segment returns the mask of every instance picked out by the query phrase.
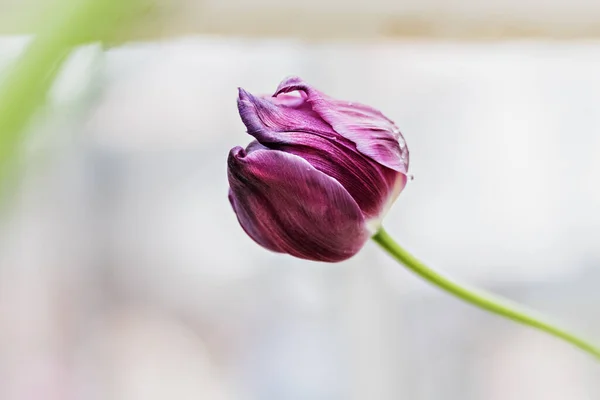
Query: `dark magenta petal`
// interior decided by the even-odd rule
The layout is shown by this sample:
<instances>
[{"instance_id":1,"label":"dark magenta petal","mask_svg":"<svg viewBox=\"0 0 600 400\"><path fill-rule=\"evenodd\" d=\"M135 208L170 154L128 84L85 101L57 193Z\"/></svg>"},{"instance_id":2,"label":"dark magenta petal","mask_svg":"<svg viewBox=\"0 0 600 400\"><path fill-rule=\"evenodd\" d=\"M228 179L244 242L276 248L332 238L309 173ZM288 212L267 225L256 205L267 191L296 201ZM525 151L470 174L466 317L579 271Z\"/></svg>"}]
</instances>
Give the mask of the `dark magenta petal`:
<instances>
[{"instance_id":1,"label":"dark magenta petal","mask_svg":"<svg viewBox=\"0 0 600 400\"><path fill-rule=\"evenodd\" d=\"M228 175L230 187L229 197L241 225L251 238L261 245L273 251L287 253L297 257L317 261L335 262L344 260L357 253L369 237L362 212L352 197L338 181L317 170L305 160L292 154L270 149L254 142L245 150L238 146L230 151L228 161Z\"/></svg>"},{"instance_id":2,"label":"dark magenta petal","mask_svg":"<svg viewBox=\"0 0 600 400\"><path fill-rule=\"evenodd\" d=\"M338 100L325 95L297 77L290 77L282 82L278 87L274 96L277 97L283 94L296 91L306 94L306 102L310 104L311 108L339 134L356 144L357 150L361 153L373 159L382 165L399 172L407 174L409 161L409 153L405 142L399 130L393 122L376 109L359 103Z\"/></svg>"},{"instance_id":3,"label":"dark magenta petal","mask_svg":"<svg viewBox=\"0 0 600 400\"><path fill-rule=\"evenodd\" d=\"M269 147L299 156L307 161L318 170L335 179L347 190L357 203L367 220L378 218L389 199L401 174L405 179L405 175L384 166L336 141L331 141L320 136L303 132L294 132L286 144L270 144Z\"/></svg>"}]
</instances>

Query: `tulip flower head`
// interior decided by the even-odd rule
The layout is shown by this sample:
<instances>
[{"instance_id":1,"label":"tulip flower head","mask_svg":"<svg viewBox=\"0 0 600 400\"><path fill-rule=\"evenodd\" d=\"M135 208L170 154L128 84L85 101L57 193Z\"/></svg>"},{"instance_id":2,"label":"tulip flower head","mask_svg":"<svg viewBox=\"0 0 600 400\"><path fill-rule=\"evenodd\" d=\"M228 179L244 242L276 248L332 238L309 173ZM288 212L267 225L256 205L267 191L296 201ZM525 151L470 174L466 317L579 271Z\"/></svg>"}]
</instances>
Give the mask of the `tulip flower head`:
<instances>
[{"instance_id":1,"label":"tulip flower head","mask_svg":"<svg viewBox=\"0 0 600 400\"><path fill-rule=\"evenodd\" d=\"M240 88L237 102L240 116L248 131L255 139L244 149L238 146L231 150L228 159L229 199L241 226L252 239L267 249L314 261L337 262L350 258L358 252L369 238L379 230L382 218L406 185L409 160L409 154L405 141L396 125L376 109L357 103L333 99L296 77L290 77L281 83L272 97L253 95Z\"/></svg>"}]
</instances>

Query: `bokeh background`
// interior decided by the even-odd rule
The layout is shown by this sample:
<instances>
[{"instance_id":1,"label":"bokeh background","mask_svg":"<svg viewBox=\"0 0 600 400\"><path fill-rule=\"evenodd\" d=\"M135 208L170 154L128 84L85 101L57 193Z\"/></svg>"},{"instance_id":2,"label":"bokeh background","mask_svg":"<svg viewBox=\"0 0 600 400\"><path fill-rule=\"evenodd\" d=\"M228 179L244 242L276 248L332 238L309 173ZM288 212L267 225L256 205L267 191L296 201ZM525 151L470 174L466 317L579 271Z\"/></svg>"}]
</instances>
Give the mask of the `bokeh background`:
<instances>
[{"instance_id":1,"label":"bokeh background","mask_svg":"<svg viewBox=\"0 0 600 400\"><path fill-rule=\"evenodd\" d=\"M397 122L410 147L412 180L386 218L387 229L404 245L435 268L535 308L600 342L600 39L600 3L591 1L420 1L316 2L182 0L157 3L141 16L127 38L112 46L90 44L77 49L62 69L46 103L29 125L17 179L5 199L0 216L0 400L105 400L203 399L210 400L344 400L348 399L475 400L592 400L600 398L600 365L589 356L557 340L470 307L420 281L370 243L354 259L338 264L312 263L270 253L254 244L241 230L227 200L226 158L230 148L251 141L235 110L238 85L258 94L272 92L283 77L297 74L330 95L376 106ZM40 1L0 1L0 72L22 53Z\"/></svg>"}]
</instances>

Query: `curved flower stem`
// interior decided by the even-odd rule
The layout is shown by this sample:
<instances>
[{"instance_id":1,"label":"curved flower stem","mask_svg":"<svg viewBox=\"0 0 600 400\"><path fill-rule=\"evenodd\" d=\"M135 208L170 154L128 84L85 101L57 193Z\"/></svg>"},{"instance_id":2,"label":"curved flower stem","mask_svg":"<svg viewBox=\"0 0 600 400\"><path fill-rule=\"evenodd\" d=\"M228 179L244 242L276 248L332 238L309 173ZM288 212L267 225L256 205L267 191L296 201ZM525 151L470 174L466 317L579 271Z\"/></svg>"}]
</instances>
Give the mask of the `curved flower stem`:
<instances>
[{"instance_id":1,"label":"curved flower stem","mask_svg":"<svg viewBox=\"0 0 600 400\"><path fill-rule=\"evenodd\" d=\"M414 257L398 244L393 239L382 227L373 237L373 240L398 261L402 263L412 271L430 283L464 301L480 308L520 323L537 329L559 338L576 346L599 359L600 359L600 348L572 333L549 322L543 318L517 304L487 292L458 283L431 269Z\"/></svg>"}]
</instances>

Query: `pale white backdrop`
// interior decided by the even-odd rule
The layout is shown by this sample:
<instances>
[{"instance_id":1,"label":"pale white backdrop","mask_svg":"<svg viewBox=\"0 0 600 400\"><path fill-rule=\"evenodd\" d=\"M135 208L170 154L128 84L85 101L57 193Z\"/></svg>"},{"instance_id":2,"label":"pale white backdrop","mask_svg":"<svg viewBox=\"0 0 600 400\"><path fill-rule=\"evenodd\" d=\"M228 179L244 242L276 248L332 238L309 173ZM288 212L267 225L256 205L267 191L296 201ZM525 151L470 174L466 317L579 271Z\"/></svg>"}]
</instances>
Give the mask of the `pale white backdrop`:
<instances>
[{"instance_id":1,"label":"pale white backdrop","mask_svg":"<svg viewBox=\"0 0 600 400\"><path fill-rule=\"evenodd\" d=\"M282 78L295 73L333 96L376 106L398 123L411 151L412 180L386 219L387 229L419 257L445 272L530 305L600 340L600 123L600 43L527 41L488 43L410 40L359 43L205 37L198 36L115 47L105 52L95 45L81 49L68 63L50 97L49 106L35 120L24 152L21 184L3 211L0 230L0 399L303 399L592 400L600 397L598 362L566 344L466 306L420 282L370 243L351 261L328 266L270 253L254 244L238 225L227 201L226 158L230 147L249 143L235 106L237 85L258 93L272 92ZM17 56L26 39L8 36L0 41L0 65Z\"/></svg>"}]
</instances>

